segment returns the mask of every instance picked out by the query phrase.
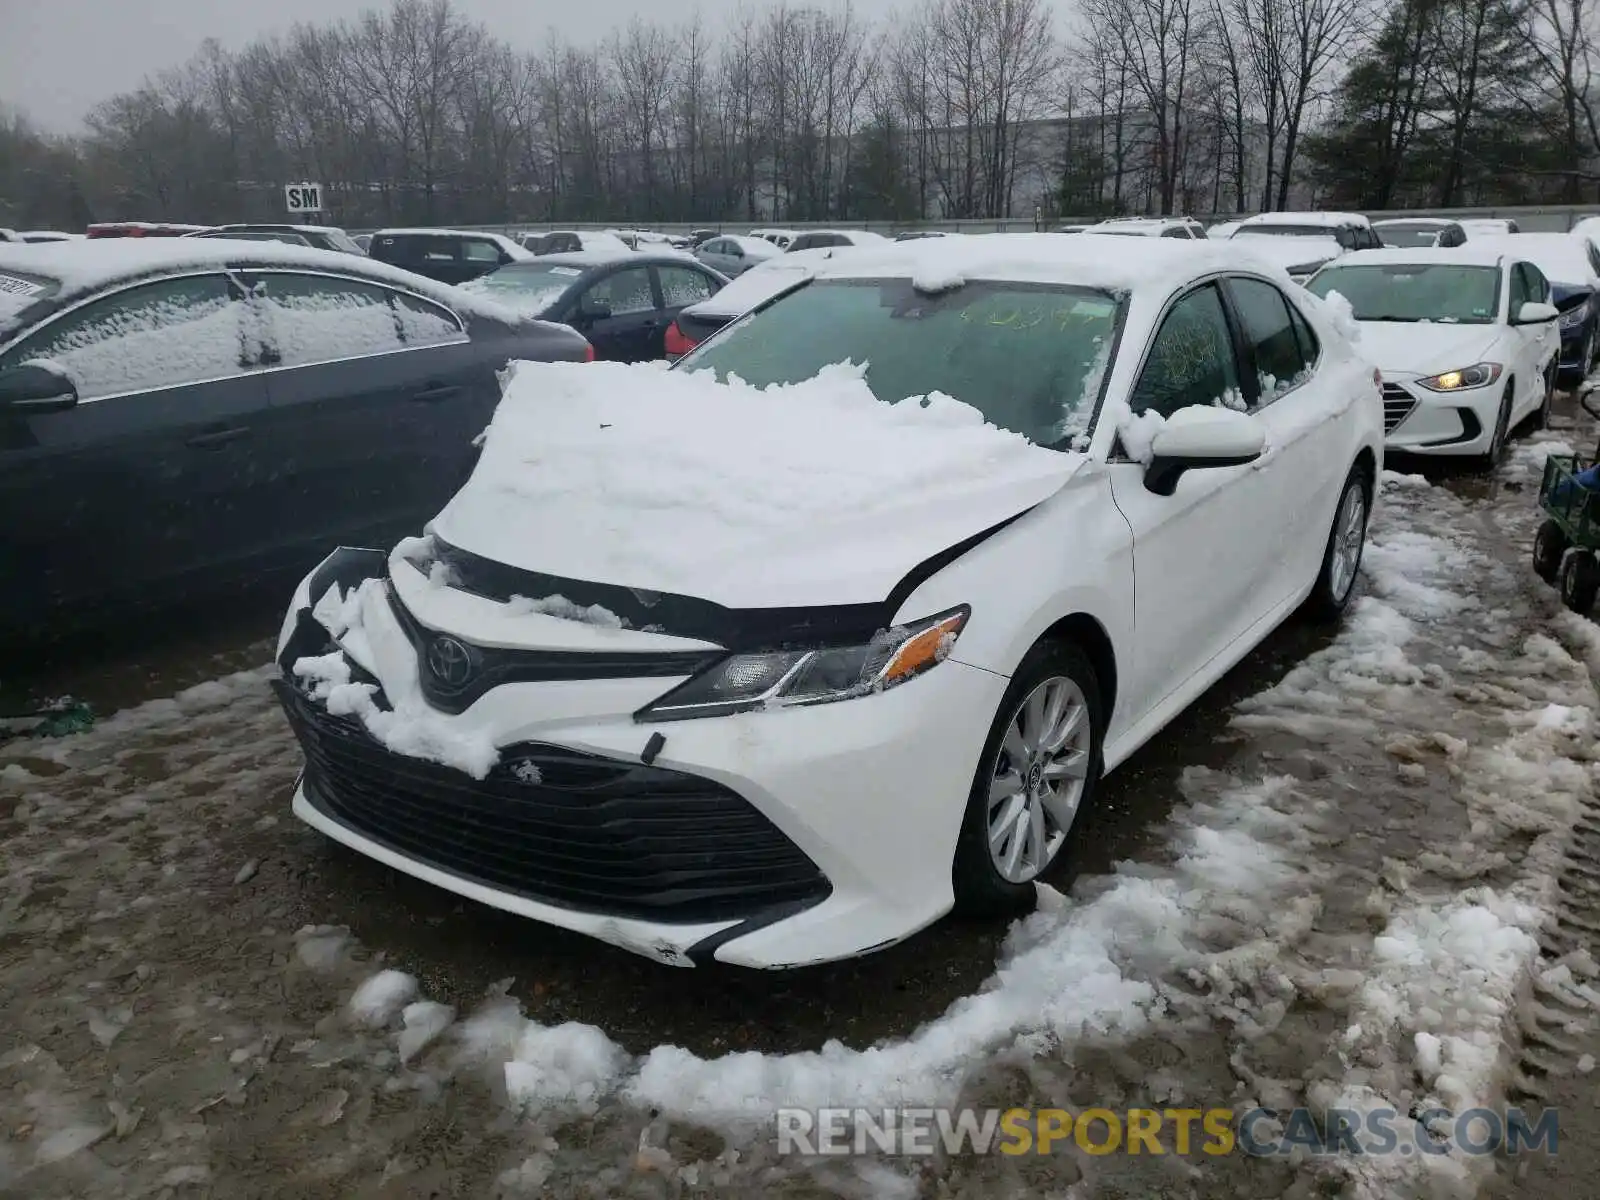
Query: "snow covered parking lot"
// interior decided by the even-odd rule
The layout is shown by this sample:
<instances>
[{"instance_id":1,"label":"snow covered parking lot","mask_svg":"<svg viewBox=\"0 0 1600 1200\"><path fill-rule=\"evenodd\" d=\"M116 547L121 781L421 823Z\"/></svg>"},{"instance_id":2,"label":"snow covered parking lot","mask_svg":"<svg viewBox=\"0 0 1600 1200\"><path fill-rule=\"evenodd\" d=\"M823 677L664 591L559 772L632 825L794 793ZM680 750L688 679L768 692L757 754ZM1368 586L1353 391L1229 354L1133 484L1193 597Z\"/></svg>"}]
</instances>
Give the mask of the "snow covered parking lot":
<instances>
[{"instance_id":1,"label":"snow covered parking lot","mask_svg":"<svg viewBox=\"0 0 1600 1200\"><path fill-rule=\"evenodd\" d=\"M1054 1157L807 1160L777 1157L769 1120L776 1105L914 1105L1426 1108L1537 1102L1586 1030L1595 967L1587 952L1583 846L1593 831L1595 627L1566 613L1526 566L1538 464L1550 443L1519 444L1488 489L1387 475L1357 605L1331 640L1294 625L1281 631L1110 781L1091 820L1069 896L1043 892L1039 911L1013 928L947 921L899 950L778 978L678 971L472 906L327 846L286 812L299 757L259 668L126 709L84 735L0 747L0 980L7 1022L0 1057L0 1193L34 1196L1006 1196L1471 1196L1496 1162L1447 1156L1311 1160L1085 1154L1067 1142Z\"/></svg>"}]
</instances>

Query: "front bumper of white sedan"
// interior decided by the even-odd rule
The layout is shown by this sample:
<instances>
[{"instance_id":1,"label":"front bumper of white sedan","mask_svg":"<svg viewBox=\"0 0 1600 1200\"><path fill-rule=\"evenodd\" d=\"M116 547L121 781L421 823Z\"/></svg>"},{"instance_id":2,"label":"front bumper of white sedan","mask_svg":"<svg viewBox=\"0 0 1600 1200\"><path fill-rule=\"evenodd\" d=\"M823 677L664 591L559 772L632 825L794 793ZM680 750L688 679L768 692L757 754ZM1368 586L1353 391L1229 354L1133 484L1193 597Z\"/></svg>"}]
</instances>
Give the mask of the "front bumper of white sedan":
<instances>
[{"instance_id":1,"label":"front bumper of white sedan","mask_svg":"<svg viewBox=\"0 0 1600 1200\"><path fill-rule=\"evenodd\" d=\"M1433 392L1417 384L1414 377L1384 375L1385 449L1407 453L1439 455L1481 455L1487 453L1506 386L1503 378L1480 388L1466 388L1446 393Z\"/></svg>"},{"instance_id":2,"label":"front bumper of white sedan","mask_svg":"<svg viewBox=\"0 0 1600 1200\"><path fill-rule=\"evenodd\" d=\"M951 658L897 689L836 703L658 723L634 719L636 708L680 682L672 678L508 683L492 688L457 715L429 713L443 731L491 737L501 754L485 778L389 750L371 737L357 718L334 716L293 679L292 659L322 650L289 633L281 644L279 694L308 758L294 801L294 813L327 836L407 874L490 906L586 934L675 966L717 961L757 968L785 968L855 956L902 940L952 908L952 855L983 742L1008 680ZM381 686L417 668L417 652L388 606L375 606L363 630L371 677ZM655 732L665 739L647 764L640 754Z\"/></svg>"}]
</instances>

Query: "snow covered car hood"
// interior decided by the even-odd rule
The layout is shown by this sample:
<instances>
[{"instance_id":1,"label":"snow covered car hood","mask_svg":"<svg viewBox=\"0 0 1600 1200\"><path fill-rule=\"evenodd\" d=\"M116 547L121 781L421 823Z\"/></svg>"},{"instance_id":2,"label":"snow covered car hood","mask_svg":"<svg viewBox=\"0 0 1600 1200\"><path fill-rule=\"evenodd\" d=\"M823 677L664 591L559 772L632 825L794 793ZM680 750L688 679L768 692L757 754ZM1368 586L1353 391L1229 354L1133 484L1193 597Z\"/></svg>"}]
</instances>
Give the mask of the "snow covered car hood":
<instances>
[{"instance_id":1,"label":"snow covered car hood","mask_svg":"<svg viewBox=\"0 0 1600 1200\"><path fill-rule=\"evenodd\" d=\"M1361 321L1359 346L1362 356L1386 374L1427 376L1472 365L1484 360L1498 340L1501 328L1496 325L1468 325L1444 323Z\"/></svg>"},{"instance_id":2,"label":"snow covered car hood","mask_svg":"<svg viewBox=\"0 0 1600 1200\"><path fill-rule=\"evenodd\" d=\"M517 363L471 478L429 528L448 545L482 559L545 576L693 597L734 609L881 603L912 570L928 559L1031 508L1058 491L1086 460L1081 454L1049 450L987 423L976 409L941 394L887 404L871 395L860 367L836 365L801 383L762 388L654 365Z\"/></svg>"}]
</instances>

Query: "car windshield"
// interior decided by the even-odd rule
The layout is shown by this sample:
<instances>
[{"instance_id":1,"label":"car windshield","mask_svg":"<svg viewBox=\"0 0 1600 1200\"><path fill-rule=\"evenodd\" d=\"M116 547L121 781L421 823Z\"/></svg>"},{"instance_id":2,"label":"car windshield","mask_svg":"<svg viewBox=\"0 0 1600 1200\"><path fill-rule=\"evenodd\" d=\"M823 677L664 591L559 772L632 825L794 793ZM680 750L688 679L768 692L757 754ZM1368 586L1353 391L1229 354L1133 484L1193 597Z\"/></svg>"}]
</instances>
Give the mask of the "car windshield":
<instances>
[{"instance_id":1,"label":"car windshield","mask_svg":"<svg viewBox=\"0 0 1600 1200\"><path fill-rule=\"evenodd\" d=\"M1431 247L1435 245L1443 227L1434 225L1418 224L1406 224L1394 225L1386 224L1374 227L1380 240L1386 246L1405 248Z\"/></svg>"},{"instance_id":2,"label":"car windshield","mask_svg":"<svg viewBox=\"0 0 1600 1200\"><path fill-rule=\"evenodd\" d=\"M878 399L890 403L939 391L973 406L994 424L1046 446L1056 447L1087 428L1099 399L1124 306L1106 291L1074 286L975 281L935 296L916 291L908 279L817 281L748 316L679 361L677 369L714 371L720 379L735 376L758 387L807 380L832 363L865 364L867 385Z\"/></svg>"},{"instance_id":3,"label":"car windshield","mask_svg":"<svg viewBox=\"0 0 1600 1200\"><path fill-rule=\"evenodd\" d=\"M484 295L521 312L537 314L547 311L584 273L583 268L561 264L537 263L515 263L507 265L459 286L464 290Z\"/></svg>"},{"instance_id":4,"label":"car windshield","mask_svg":"<svg viewBox=\"0 0 1600 1200\"><path fill-rule=\"evenodd\" d=\"M1431 322L1462 324L1491 324L1497 317L1501 271L1497 267L1436 264L1389 264L1332 266L1318 273L1307 285L1311 293L1324 298L1336 291L1350 303L1355 318L1360 321Z\"/></svg>"}]
</instances>

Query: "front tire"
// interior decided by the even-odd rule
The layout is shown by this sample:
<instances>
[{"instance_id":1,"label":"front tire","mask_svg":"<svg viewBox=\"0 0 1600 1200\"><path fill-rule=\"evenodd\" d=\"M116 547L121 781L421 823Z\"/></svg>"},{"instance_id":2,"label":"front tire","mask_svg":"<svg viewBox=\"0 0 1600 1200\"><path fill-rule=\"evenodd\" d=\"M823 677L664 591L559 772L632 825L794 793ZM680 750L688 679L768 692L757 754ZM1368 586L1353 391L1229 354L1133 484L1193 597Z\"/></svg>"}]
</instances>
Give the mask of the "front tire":
<instances>
[{"instance_id":1,"label":"front tire","mask_svg":"<svg viewBox=\"0 0 1600 1200\"><path fill-rule=\"evenodd\" d=\"M1063 858L1084 809L1092 802L1101 771L1105 720L1099 680L1088 658L1072 643L1047 641L1034 645L1016 670L996 713L975 774L954 857L952 881L958 910L976 914L1012 913L1035 906L1035 883Z\"/></svg>"},{"instance_id":2,"label":"front tire","mask_svg":"<svg viewBox=\"0 0 1600 1200\"><path fill-rule=\"evenodd\" d=\"M1370 483L1358 466L1347 476L1326 545L1322 565L1305 609L1314 621L1331 622L1341 618L1353 595L1361 561L1370 509Z\"/></svg>"},{"instance_id":3,"label":"front tire","mask_svg":"<svg viewBox=\"0 0 1600 1200\"><path fill-rule=\"evenodd\" d=\"M1478 460L1477 465L1479 469L1486 472L1491 471L1498 465L1503 455L1509 434L1515 381L1508 381L1503 393L1490 443L1487 450Z\"/></svg>"},{"instance_id":4,"label":"front tire","mask_svg":"<svg viewBox=\"0 0 1600 1200\"><path fill-rule=\"evenodd\" d=\"M1546 519L1539 525L1534 539L1532 559L1535 573L1548 584L1555 584L1560 574L1563 556L1568 548L1568 540L1560 525L1554 519Z\"/></svg>"},{"instance_id":5,"label":"front tire","mask_svg":"<svg viewBox=\"0 0 1600 1200\"><path fill-rule=\"evenodd\" d=\"M1556 365L1553 359L1544 376L1544 387L1541 405L1534 413L1530 422L1531 429L1542 430L1549 428L1558 373Z\"/></svg>"}]
</instances>

